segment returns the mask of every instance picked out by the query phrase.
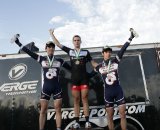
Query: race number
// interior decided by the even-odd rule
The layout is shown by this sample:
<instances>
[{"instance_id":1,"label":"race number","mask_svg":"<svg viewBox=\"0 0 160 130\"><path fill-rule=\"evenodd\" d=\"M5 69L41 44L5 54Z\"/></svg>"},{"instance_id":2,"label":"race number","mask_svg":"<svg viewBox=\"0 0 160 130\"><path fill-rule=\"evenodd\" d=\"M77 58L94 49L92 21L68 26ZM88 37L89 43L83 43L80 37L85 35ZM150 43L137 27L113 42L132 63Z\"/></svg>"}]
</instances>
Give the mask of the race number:
<instances>
[{"instance_id":1,"label":"race number","mask_svg":"<svg viewBox=\"0 0 160 130\"><path fill-rule=\"evenodd\" d=\"M105 80L108 85L112 85L114 82L115 81L117 80L115 74L115 72L110 72L112 73L107 74L107 76Z\"/></svg>"},{"instance_id":2,"label":"race number","mask_svg":"<svg viewBox=\"0 0 160 130\"><path fill-rule=\"evenodd\" d=\"M52 78L57 76L57 69L53 68L51 70L50 68L46 74L46 76L48 79L52 79Z\"/></svg>"}]
</instances>

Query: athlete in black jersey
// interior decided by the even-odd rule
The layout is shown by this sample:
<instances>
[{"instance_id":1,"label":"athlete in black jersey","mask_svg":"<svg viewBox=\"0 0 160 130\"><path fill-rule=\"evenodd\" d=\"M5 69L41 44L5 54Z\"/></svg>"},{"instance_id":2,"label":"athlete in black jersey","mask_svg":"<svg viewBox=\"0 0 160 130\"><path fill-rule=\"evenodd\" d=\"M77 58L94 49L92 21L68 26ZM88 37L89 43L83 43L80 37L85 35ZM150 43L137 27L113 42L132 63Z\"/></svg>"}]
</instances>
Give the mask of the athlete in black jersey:
<instances>
[{"instance_id":1,"label":"athlete in black jersey","mask_svg":"<svg viewBox=\"0 0 160 130\"><path fill-rule=\"evenodd\" d=\"M15 43L25 52L38 62L39 62L42 67L43 71L43 87L42 89L40 102L41 106L39 121L39 128L40 130L44 130L44 127L46 118L46 114L48 106L48 102L51 96L52 95L53 95L54 103L54 107L56 111L56 118L57 130L61 130L61 114L62 96L62 90L60 85L59 84L59 75L60 67L63 66L68 69L69 69L69 65L65 63L64 62L62 59L58 59L54 57L55 44L54 43L50 41L46 43L46 45L45 49L47 53L47 57L41 56L31 51L24 46L19 42L18 36L17 34L14 38Z\"/></svg>"},{"instance_id":2,"label":"athlete in black jersey","mask_svg":"<svg viewBox=\"0 0 160 130\"><path fill-rule=\"evenodd\" d=\"M88 90L89 92L88 83L88 79L86 71L86 64L87 62L91 62L93 66L94 66L98 65L92 59L88 50L81 49L80 47L81 43L81 39L79 35L75 35L73 38L74 49L69 48L65 46L61 45L54 35L54 30L50 29L49 31L52 38L54 42L57 46L63 50L70 56L71 66L71 71L72 89L72 94L74 98L74 105L75 119L76 121L74 125L73 124L73 128L78 128L80 127L79 122L80 101L80 94L81 96L83 105L84 113L86 120L85 128L90 128L91 126L90 122L89 121L89 113L88 96Z\"/></svg>"},{"instance_id":3,"label":"athlete in black jersey","mask_svg":"<svg viewBox=\"0 0 160 130\"><path fill-rule=\"evenodd\" d=\"M102 51L102 54L104 59L95 69L96 71L100 73L104 82L104 98L106 107L108 124L109 130L114 130L113 117L114 112L114 108L113 107L115 102L117 104L119 108L119 112L121 120L121 129L123 130L127 130L126 125L126 119L125 110L126 108L124 96L122 89L120 85L118 73L118 69L119 63L123 56L123 55L127 48L130 44L132 40L135 36L137 34L133 33L133 29L131 29L131 35L127 42L125 43L121 49L114 58L111 58L112 50L113 49L108 46L104 47Z\"/></svg>"}]
</instances>

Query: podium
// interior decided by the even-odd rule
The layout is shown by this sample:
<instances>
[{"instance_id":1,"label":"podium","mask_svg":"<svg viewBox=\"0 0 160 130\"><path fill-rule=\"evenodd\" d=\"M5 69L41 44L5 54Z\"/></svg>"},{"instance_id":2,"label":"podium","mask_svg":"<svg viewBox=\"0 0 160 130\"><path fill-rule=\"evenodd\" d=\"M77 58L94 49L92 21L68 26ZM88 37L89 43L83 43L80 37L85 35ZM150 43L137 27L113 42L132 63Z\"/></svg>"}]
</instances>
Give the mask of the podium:
<instances>
[{"instance_id":1,"label":"podium","mask_svg":"<svg viewBox=\"0 0 160 130\"><path fill-rule=\"evenodd\" d=\"M88 129L81 127L83 128L77 129L72 129L74 128L70 129L67 130L104 130L104 128L98 128L100 127L94 128L88 128Z\"/></svg>"}]
</instances>

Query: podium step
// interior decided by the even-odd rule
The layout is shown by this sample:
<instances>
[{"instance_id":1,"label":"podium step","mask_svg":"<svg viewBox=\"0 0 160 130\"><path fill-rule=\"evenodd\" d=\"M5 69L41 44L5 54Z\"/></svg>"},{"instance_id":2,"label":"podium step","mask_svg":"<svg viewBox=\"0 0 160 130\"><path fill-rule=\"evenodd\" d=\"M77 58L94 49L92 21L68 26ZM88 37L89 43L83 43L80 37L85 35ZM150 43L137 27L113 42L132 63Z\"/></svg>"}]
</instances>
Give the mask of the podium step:
<instances>
[{"instance_id":1,"label":"podium step","mask_svg":"<svg viewBox=\"0 0 160 130\"><path fill-rule=\"evenodd\" d=\"M86 129L86 128L75 129L71 128L73 129L67 129L70 130L105 130L102 128L96 127L98 128L90 128Z\"/></svg>"}]
</instances>

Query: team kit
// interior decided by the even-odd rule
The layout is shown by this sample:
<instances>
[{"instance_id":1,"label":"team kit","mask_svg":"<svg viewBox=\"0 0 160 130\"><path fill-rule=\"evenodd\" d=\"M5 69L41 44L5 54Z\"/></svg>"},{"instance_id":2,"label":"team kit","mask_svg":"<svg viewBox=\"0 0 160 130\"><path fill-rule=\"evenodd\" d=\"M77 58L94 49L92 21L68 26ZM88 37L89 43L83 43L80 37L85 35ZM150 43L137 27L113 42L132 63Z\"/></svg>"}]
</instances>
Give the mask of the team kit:
<instances>
[{"instance_id":1,"label":"team kit","mask_svg":"<svg viewBox=\"0 0 160 130\"><path fill-rule=\"evenodd\" d=\"M88 101L89 85L89 79L87 75L87 71L86 66L87 62L90 62L95 72L99 73L103 81L104 87L104 97L105 109L107 113L107 121L109 130L114 130L114 124L113 120L114 112L114 104L117 104L119 112L120 118L121 130L127 130L126 112L126 108L124 94L122 88L120 84L118 72L119 64L127 48L135 37L138 37L138 35L133 28L130 28L130 35L128 39L122 47L117 53L115 57L111 57L112 55L112 48L109 46L104 46L102 49L102 54L103 60L99 63L95 62L91 56L89 51L81 48L81 43L82 41L80 35L74 35L72 40L74 47L73 49L65 46L60 43L57 39L54 33L54 29L49 29L49 33L53 41L48 41L45 46L45 50L47 54L46 56L42 56L32 51L25 46L23 46L19 39L20 35L18 33L10 40L15 43L26 53L40 64L42 68L43 72L42 74L43 78L43 84L41 92L40 105L41 106L39 118L39 130L45 130L46 115L50 98L52 96L54 101L53 106L55 110L56 114L56 124L57 130L62 130L61 126L62 124L62 116L61 112L62 102L62 90L59 79L59 75L61 67L63 67L71 72L71 81L72 85L71 90L72 95L74 104L74 118L75 122L72 127L74 129L78 129L81 127L79 122L80 110L80 99L82 102L84 115L85 117L85 129L90 129L93 127L89 121L89 105ZM59 47L61 49L67 53L70 59L70 65L62 59L54 56L55 46Z\"/></svg>"}]
</instances>

